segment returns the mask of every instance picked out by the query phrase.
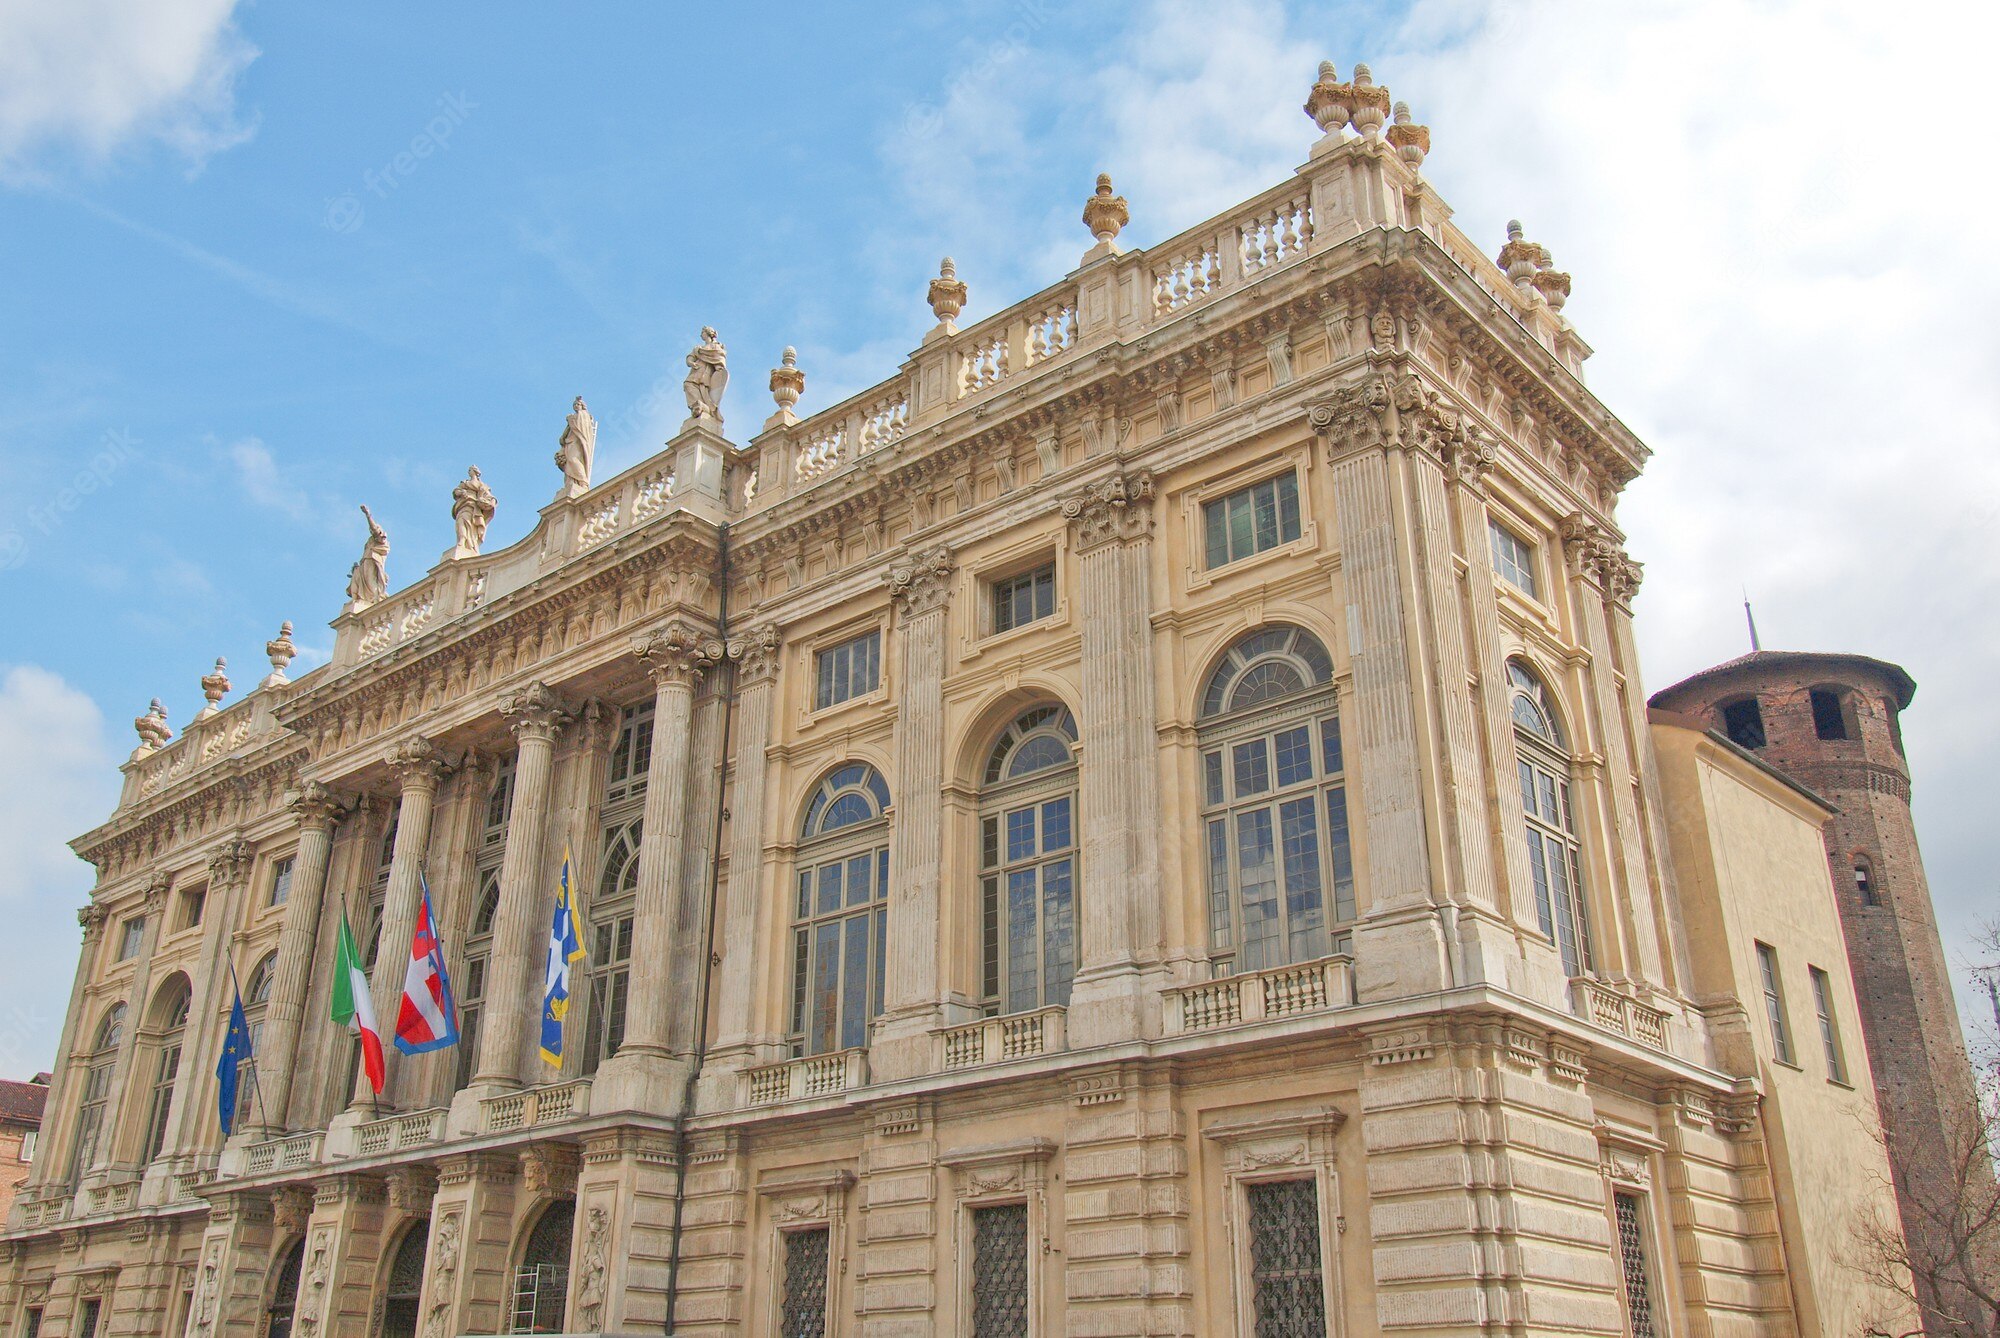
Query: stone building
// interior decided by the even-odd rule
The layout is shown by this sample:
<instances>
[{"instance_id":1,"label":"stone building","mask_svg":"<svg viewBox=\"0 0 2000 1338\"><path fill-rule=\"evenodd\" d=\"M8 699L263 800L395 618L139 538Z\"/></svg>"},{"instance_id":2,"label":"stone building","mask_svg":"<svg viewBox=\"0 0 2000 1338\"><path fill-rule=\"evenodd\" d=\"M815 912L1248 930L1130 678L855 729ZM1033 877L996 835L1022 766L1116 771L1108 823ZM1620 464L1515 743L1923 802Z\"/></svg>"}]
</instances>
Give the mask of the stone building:
<instances>
[{"instance_id":1,"label":"stone building","mask_svg":"<svg viewBox=\"0 0 2000 1338\"><path fill-rule=\"evenodd\" d=\"M41 1072L28 1082L0 1080L0 1215L10 1211L17 1189L26 1181L33 1165L51 1074Z\"/></svg>"},{"instance_id":2,"label":"stone building","mask_svg":"<svg viewBox=\"0 0 2000 1338\"><path fill-rule=\"evenodd\" d=\"M1294 177L1145 250L1120 246L1128 205L1100 178L1079 267L1040 293L960 327L968 289L947 261L927 292L938 323L888 381L800 417L805 375L789 351L769 379L777 410L745 443L723 433L727 354L712 330L689 356L688 422L660 455L608 480L591 477L597 426L580 398L561 433L561 488L523 539L482 552L492 496L475 475L454 494L455 547L417 581L391 588L388 535L372 520L328 664L290 679L290 637L271 642L272 675L236 702L220 665L181 736L148 711L115 813L75 845L98 869L42 1158L0 1254L0 1323L17 1336L656 1332L691 1334L1843 1334L1911 1326L1906 1306L1838 1264L1846 1229L1888 1173L1872 1091L1839 1080L1868 1061L1819 834L1829 807L1722 737L1646 708L1630 620L1640 570L1621 547L1614 506L1648 452L1582 384L1587 345L1562 313L1571 282L1517 226L1494 261L1463 234L1421 170L1430 136L1358 66L1346 81L1324 65L1306 106L1320 134ZM390 1064L380 1101L358 1080L354 1042L327 1020L341 915L370 947L376 1015L392 1019L424 884L448 947L466 1041ZM563 868L581 897L584 941L559 1071L538 1055L545 946ZM232 967L256 1038L227 1141L214 1111ZM1767 967L1796 1032L1757 1027Z\"/></svg>"},{"instance_id":3,"label":"stone building","mask_svg":"<svg viewBox=\"0 0 2000 1338\"><path fill-rule=\"evenodd\" d=\"M1915 694L1915 683L1901 667L1858 655L1759 651L1701 673L1654 695L1654 706L1696 718L1826 799L1833 809L1823 829L1877 1102L1891 1158L1900 1217L1916 1267L1914 1281L1926 1314L1955 1316L1972 1332L1988 1332L1990 1316L1959 1286L1963 1234L1948 1229L1970 1189L1992 1194L1991 1168L1977 1116L1977 1097L1912 819L1910 779L1899 720ZM2000 1260L1981 1259L1988 1278L2000 1271Z\"/></svg>"}]
</instances>

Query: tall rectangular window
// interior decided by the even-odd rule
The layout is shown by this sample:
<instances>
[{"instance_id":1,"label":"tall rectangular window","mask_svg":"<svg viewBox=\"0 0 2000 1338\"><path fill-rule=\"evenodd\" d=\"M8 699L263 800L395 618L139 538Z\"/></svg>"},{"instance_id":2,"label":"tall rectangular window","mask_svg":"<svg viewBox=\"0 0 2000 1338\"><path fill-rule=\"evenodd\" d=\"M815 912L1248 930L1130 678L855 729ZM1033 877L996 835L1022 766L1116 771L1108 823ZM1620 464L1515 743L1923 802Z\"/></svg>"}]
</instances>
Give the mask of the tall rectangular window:
<instances>
[{"instance_id":1,"label":"tall rectangular window","mask_svg":"<svg viewBox=\"0 0 2000 1338\"><path fill-rule=\"evenodd\" d=\"M118 961L129 960L137 955L142 944L145 926L145 917L134 917L124 921L122 925L117 956Z\"/></svg>"},{"instance_id":2,"label":"tall rectangular window","mask_svg":"<svg viewBox=\"0 0 2000 1338\"><path fill-rule=\"evenodd\" d=\"M1203 504L1203 514L1207 568L1213 569L1300 538L1301 518L1296 474L1289 471Z\"/></svg>"},{"instance_id":3,"label":"tall rectangular window","mask_svg":"<svg viewBox=\"0 0 2000 1338\"><path fill-rule=\"evenodd\" d=\"M993 632L1000 633L1049 616L1053 613L1055 578L1054 564L1050 562L1024 573L994 582L991 588L993 597Z\"/></svg>"},{"instance_id":4,"label":"tall rectangular window","mask_svg":"<svg viewBox=\"0 0 2000 1338\"><path fill-rule=\"evenodd\" d=\"M39 1338L41 1332L43 1312L42 1307L28 1307L24 1315L23 1326L23 1338Z\"/></svg>"},{"instance_id":5,"label":"tall rectangular window","mask_svg":"<svg viewBox=\"0 0 2000 1338\"><path fill-rule=\"evenodd\" d=\"M191 888L181 894L179 923L177 927L184 930L198 926L201 922L205 911L206 889L205 885Z\"/></svg>"},{"instance_id":6,"label":"tall rectangular window","mask_svg":"<svg viewBox=\"0 0 2000 1338\"><path fill-rule=\"evenodd\" d=\"M880 661L881 633L876 630L818 652L816 659L816 709L823 709L875 690L880 681Z\"/></svg>"},{"instance_id":7,"label":"tall rectangular window","mask_svg":"<svg viewBox=\"0 0 2000 1338\"><path fill-rule=\"evenodd\" d=\"M1029 1332L1028 1223L1026 1203L979 1207L972 1210L973 1254L972 1281L973 1338L1019 1338Z\"/></svg>"},{"instance_id":8,"label":"tall rectangular window","mask_svg":"<svg viewBox=\"0 0 2000 1338\"><path fill-rule=\"evenodd\" d=\"M1251 1306L1257 1338L1326 1338L1326 1322L1317 1185L1314 1179L1302 1178L1247 1185Z\"/></svg>"},{"instance_id":9,"label":"tall rectangular window","mask_svg":"<svg viewBox=\"0 0 2000 1338\"><path fill-rule=\"evenodd\" d=\"M1828 1075L1831 1080L1843 1083L1847 1082L1843 1050L1834 1016L1831 983L1827 972L1817 967L1809 967L1816 1014L1822 1039Z\"/></svg>"},{"instance_id":10,"label":"tall rectangular window","mask_svg":"<svg viewBox=\"0 0 2000 1338\"><path fill-rule=\"evenodd\" d=\"M96 1338L101 1312L101 1301L97 1298L88 1298L81 1302L80 1316L75 1331L76 1338Z\"/></svg>"},{"instance_id":11,"label":"tall rectangular window","mask_svg":"<svg viewBox=\"0 0 2000 1338\"><path fill-rule=\"evenodd\" d=\"M825 1225L784 1233L783 1284L779 1332L782 1338L825 1338L829 1265L830 1229Z\"/></svg>"},{"instance_id":12,"label":"tall rectangular window","mask_svg":"<svg viewBox=\"0 0 2000 1338\"><path fill-rule=\"evenodd\" d=\"M1772 946L1759 942L1755 945L1765 1005L1775 1056L1779 1062L1790 1065L1795 1063L1783 999L1776 953Z\"/></svg>"},{"instance_id":13,"label":"tall rectangular window","mask_svg":"<svg viewBox=\"0 0 2000 1338\"><path fill-rule=\"evenodd\" d=\"M1619 1259L1630 1338L1655 1338L1658 1331L1654 1317L1655 1302L1645 1239L1643 1201L1638 1195L1621 1191L1614 1193L1614 1211Z\"/></svg>"},{"instance_id":14,"label":"tall rectangular window","mask_svg":"<svg viewBox=\"0 0 2000 1338\"><path fill-rule=\"evenodd\" d=\"M1533 547L1497 520L1489 519L1490 546L1496 575L1531 598L1540 598L1535 566Z\"/></svg>"},{"instance_id":15,"label":"tall rectangular window","mask_svg":"<svg viewBox=\"0 0 2000 1338\"><path fill-rule=\"evenodd\" d=\"M268 905L273 906L284 905L288 900L295 867L295 857L287 856L275 862L272 869Z\"/></svg>"}]
</instances>

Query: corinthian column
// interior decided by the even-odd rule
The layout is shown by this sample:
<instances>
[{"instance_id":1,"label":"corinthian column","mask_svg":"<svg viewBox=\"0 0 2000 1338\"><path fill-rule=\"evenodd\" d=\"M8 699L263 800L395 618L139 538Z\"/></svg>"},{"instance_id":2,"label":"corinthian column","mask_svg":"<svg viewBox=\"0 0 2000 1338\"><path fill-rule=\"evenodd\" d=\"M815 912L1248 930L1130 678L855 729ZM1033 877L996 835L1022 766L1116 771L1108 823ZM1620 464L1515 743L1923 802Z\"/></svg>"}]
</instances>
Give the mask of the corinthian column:
<instances>
[{"instance_id":1,"label":"corinthian column","mask_svg":"<svg viewBox=\"0 0 2000 1338\"><path fill-rule=\"evenodd\" d=\"M501 874L501 900L488 976L488 1002L482 1016L477 1067L471 1092L520 1086L526 1028L541 976L536 948L544 942L556 887L547 875L545 851L555 741L572 714L564 701L544 683L534 682L503 695L499 709L518 739L514 792Z\"/></svg>"},{"instance_id":2,"label":"corinthian column","mask_svg":"<svg viewBox=\"0 0 2000 1338\"><path fill-rule=\"evenodd\" d=\"M884 1013L876 1026L871 1047L871 1071L883 1080L914 1076L930 1068L930 1031L938 1021L942 791L944 778L943 677L946 654L946 613L955 563L950 548L941 546L912 554L892 567L886 578L897 615L899 662L894 801L896 808L886 952Z\"/></svg>"},{"instance_id":3,"label":"corinthian column","mask_svg":"<svg viewBox=\"0 0 2000 1338\"><path fill-rule=\"evenodd\" d=\"M210 856L204 917L206 922L201 954L191 981L190 1006L162 1149L169 1155L198 1152L216 1123L200 1119L194 1105L208 1089L203 1079L215 1069L215 1055L226 1035L233 930L242 920L243 901L253 867L252 848L246 841L226 841Z\"/></svg>"},{"instance_id":4,"label":"corinthian column","mask_svg":"<svg viewBox=\"0 0 2000 1338\"><path fill-rule=\"evenodd\" d=\"M82 945L59 1041L51 1089L46 1099L44 1126L57 1132L42 1140L41 1155L36 1157L10 1220L10 1225L18 1224L21 1204L32 1196L39 1199L48 1183L62 1180L71 1155L69 1140L75 1137L75 1118L68 1105L83 1069L72 1062L83 1029L82 1043L88 1044L91 1038L87 1029L95 1024L95 1019L85 1020L82 1015L86 986L93 974L109 912L95 899L77 909L77 921L82 930Z\"/></svg>"},{"instance_id":5,"label":"corinthian column","mask_svg":"<svg viewBox=\"0 0 2000 1338\"><path fill-rule=\"evenodd\" d=\"M1069 1013L1069 1043L1076 1048L1132 1039L1152 1029L1158 1010L1142 1006L1141 964L1156 959L1160 937L1158 749L1152 649L1150 570L1154 481L1150 472L1115 473L1062 501L1078 557L1082 690L1079 706L1081 855L1080 958Z\"/></svg>"},{"instance_id":6,"label":"corinthian column","mask_svg":"<svg viewBox=\"0 0 2000 1338\"><path fill-rule=\"evenodd\" d=\"M634 638L633 648L655 684L655 708L635 902L633 950L625 1032L617 1054L603 1065L593 1088L593 1109L627 1108L661 1110L680 1096L669 1069L670 993L675 976L696 971L700 934L689 923L687 889L682 887L683 856L686 850L691 731L695 685L725 652L722 643L679 618Z\"/></svg>"},{"instance_id":7,"label":"corinthian column","mask_svg":"<svg viewBox=\"0 0 2000 1338\"><path fill-rule=\"evenodd\" d=\"M297 1049L311 975L312 956L327 882L333 834L342 807L325 785L311 781L289 797L289 806L300 825L291 887L281 926L271 988L257 1061L264 1115L279 1129L286 1127L288 1106L295 1074Z\"/></svg>"},{"instance_id":8,"label":"corinthian column","mask_svg":"<svg viewBox=\"0 0 2000 1338\"><path fill-rule=\"evenodd\" d=\"M730 641L727 651L736 665L737 704L730 811L729 870L721 918L717 1041L713 1058L726 1067L733 1055L743 1064L776 1057L775 1039L754 1036L758 978L772 974L768 955L776 950L768 924L759 924L758 909L762 905L764 833L768 776L766 753L770 740L775 682L780 664L782 639L776 627L766 624ZM750 1052L760 1039L772 1039L774 1049L767 1057Z\"/></svg>"},{"instance_id":9,"label":"corinthian column","mask_svg":"<svg viewBox=\"0 0 2000 1338\"><path fill-rule=\"evenodd\" d=\"M421 902L422 867L428 847L436 792L448 766L433 741L414 735L393 747L386 760L399 785L400 804L375 964L370 985L374 1009L383 1044L386 1074L380 1102L393 1109L401 1057L392 1043L406 972L405 967ZM354 1097L356 1108L376 1100L364 1072L358 1072Z\"/></svg>"}]
</instances>

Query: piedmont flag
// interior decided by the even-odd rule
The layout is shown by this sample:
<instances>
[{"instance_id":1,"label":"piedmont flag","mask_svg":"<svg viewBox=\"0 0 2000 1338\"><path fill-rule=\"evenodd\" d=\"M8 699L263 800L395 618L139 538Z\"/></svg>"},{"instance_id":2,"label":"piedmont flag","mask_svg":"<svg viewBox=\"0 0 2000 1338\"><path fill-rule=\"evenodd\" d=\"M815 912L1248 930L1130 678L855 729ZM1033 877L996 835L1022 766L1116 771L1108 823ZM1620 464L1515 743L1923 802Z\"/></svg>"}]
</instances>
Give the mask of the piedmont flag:
<instances>
[{"instance_id":1,"label":"piedmont flag","mask_svg":"<svg viewBox=\"0 0 2000 1338\"><path fill-rule=\"evenodd\" d=\"M395 1046L406 1055L420 1054L457 1044L459 1037L454 998L439 937L436 933L427 881L420 871L422 894L420 913L413 937L394 1038Z\"/></svg>"},{"instance_id":2,"label":"piedmont flag","mask_svg":"<svg viewBox=\"0 0 2000 1338\"><path fill-rule=\"evenodd\" d=\"M253 1058L252 1039L240 991L235 985L232 963L233 1002L223 1050L216 1069L218 1084L218 1108L221 1128L226 1137L233 1133L233 1125L238 1103L238 1086L243 1064Z\"/></svg>"},{"instance_id":3,"label":"piedmont flag","mask_svg":"<svg viewBox=\"0 0 2000 1338\"><path fill-rule=\"evenodd\" d=\"M332 1021L349 1028L360 1039L365 1070L374 1093L379 1096L385 1081L385 1059L371 1001L369 983L343 906L338 935L332 997Z\"/></svg>"},{"instance_id":4,"label":"piedmont flag","mask_svg":"<svg viewBox=\"0 0 2000 1338\"><path fill-rule=\"evenodd\" d=\"M545 995L542 1015L541 1056L547 1064L559 1067L562 1061L563 1041L563 1021L569 1004L571 964L586 958L587 952L577 933L575 904L572 888L570 851L566 845L561 870L559 892L553 915L545 973Z\"/></svg>"}]
</instances>

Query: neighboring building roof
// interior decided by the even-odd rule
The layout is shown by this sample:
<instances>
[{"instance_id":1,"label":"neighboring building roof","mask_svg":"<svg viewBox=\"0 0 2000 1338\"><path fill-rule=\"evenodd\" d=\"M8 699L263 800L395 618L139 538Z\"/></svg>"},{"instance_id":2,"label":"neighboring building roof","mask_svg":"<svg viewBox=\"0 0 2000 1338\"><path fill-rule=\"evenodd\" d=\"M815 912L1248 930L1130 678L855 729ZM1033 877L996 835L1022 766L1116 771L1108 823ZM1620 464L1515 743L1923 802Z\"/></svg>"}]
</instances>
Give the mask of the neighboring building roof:
<instances>
[{"instance_id":1,"label":"neighboring building roof","mask_svg":"<svg viewBox=\"0 0 2000 1338\"><path fill-rule=\"evenodd\" d=\"M39 1125L42 1121L49 1089L47 1085L38 1083L0 1080L0 1122Z\"/></svg>"},{"instance_id":2,"label":"neighboring building roof","mask_svg":"<svg viewBox=\"0 0 2000 1338\"><path fill-rule=\"evenodd\" d=\"M1899 709L1907 709L1917 688L1910 675L1898 665L1861 655L1837 652L1809 652L1758 650L1697 673L1653 694L1649 704L1669 710L1679 709L1691 696L1706 695L1701 691L1732 677L1753 677L1766 673L1780 673L1807 678L1815 665L1823 666L1834 675L1862 670L1887 679L1896 691Z\"/></svg>"}]
</instances>

